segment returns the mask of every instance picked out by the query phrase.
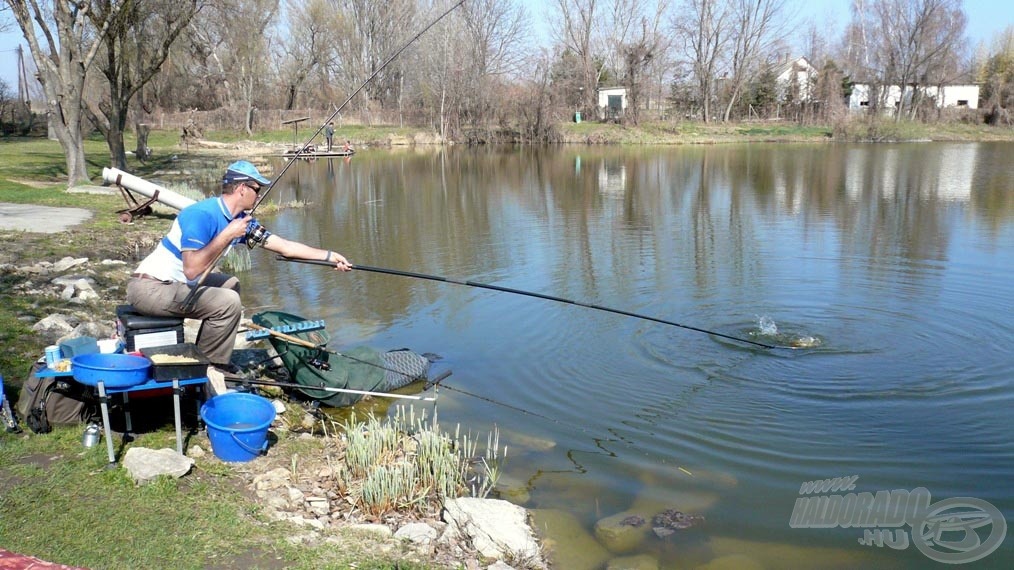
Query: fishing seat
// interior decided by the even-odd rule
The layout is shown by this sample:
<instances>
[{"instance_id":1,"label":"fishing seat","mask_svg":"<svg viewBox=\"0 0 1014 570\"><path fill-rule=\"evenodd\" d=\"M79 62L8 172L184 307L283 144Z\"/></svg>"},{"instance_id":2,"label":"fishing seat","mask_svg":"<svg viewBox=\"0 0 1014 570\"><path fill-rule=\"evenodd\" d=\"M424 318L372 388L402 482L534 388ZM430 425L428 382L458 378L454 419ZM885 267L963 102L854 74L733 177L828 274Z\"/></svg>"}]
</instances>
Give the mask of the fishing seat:
<instances>
[{"instance_id":1,"label":"fishing seat","mask_svg":"<svg viewBox=\"0 0 1014 570\"><path fill-rule=\"evenodd\" d=\"M139 312L130 304L117 305L116 311L117 319L117 333L126 348L126 352L133 352L145 347L174 345L184 342L183 317L145 315Z\"/></svg>"}]
</instances>

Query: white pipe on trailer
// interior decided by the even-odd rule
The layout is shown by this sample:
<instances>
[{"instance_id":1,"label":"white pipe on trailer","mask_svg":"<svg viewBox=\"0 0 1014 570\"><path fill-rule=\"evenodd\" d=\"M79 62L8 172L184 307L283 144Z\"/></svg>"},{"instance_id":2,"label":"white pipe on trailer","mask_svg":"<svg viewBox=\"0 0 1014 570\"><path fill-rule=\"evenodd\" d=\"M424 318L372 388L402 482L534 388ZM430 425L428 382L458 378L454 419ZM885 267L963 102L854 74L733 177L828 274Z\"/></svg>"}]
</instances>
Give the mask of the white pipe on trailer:
<instances>
[{"instance_id":1,"label":"white pipe on trailer","mask_svg":"<svg viewBox=\"0 0 1014 570\"><path fill-rule=\"evenodd\" d=\"M105 184L115 184L153 199L157 191L157 202L180 210L196 202L194 200L138 177L114 168L106 168L102 172Z\"/></svg>"}]
</instances>

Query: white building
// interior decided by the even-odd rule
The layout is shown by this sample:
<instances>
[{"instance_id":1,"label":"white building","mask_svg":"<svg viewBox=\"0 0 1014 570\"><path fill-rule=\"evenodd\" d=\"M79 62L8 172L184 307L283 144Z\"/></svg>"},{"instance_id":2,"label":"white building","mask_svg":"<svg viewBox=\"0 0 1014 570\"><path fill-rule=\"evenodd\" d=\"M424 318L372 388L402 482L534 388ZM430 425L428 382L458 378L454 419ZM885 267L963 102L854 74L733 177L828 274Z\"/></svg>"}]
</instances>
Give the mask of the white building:
<instances>
[{"instance_id":1,"label":"white building","mask_svg":"<svg viewBox=\"0 0 1014 570\"><path fill-rule=\"evenodd\" d=\"M798 101L807 102L811 100L813 87L816 81L818 70L810 64L806 57L797 57L776 65L773 69L776 79L779 101L786 102L789 98L791 90L798 90L793 94Z\"/></svg>"},{"instance_id":2,"label":"white building","mask_svg":"<svg viewBox=\"0 0 1014 570\"><path fill-rule=\"evenodd\" d=\"M941 87L933 86L918 86L924 98L935 100L937 108L961 108L978 109L979 85L946 85ZM880 91L874 89L868 84L856 83L853 87L848 103L849 110L859 110L869 108ZM885 112L891 112L898 107L903 97L908 105L916 88L912 86L907 87L904 91L897 85L888 86L884 106Z\"/></svg>"},{"instance_id":3,"label":"white building","mask_svg":"<svg viewBox=\"0 0 1014 570\"><path fill-rule=\"evenodd\" d=\"M598 91L598 105L600 112L601 118L617 118L622 116L627 106L627 89L624 87L611 87L609 88L600 88Z\"/></svg>"}]
</instances>

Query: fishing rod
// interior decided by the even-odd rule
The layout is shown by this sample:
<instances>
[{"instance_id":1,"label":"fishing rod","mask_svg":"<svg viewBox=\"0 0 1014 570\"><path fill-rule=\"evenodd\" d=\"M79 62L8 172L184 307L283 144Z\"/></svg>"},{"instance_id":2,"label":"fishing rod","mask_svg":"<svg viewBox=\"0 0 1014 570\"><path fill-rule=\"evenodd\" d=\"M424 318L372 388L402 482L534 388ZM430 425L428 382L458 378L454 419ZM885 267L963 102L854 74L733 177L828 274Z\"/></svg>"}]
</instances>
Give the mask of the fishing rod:
<instances>
[{"instance_id":1,"label":"fishing rod","mask_svg":"<svg viewBox=\"0 0 1014 570\"><path fill-rule=\"evenodd\" d=\"M427 31L439 22L451 12L463 4L467 0L459 0L421 30L411 38L395 52L353 91L342 104L338 106L305 143L297 149L291 160L285 163L281 170L268 187L258 194L254 204L247 214L252 219L255 211L287 171L305 151L310 144L323 130L359 92L405 50ZM188 310L193 306L199 288L228 249L224 248L200 276L183 302L183 306Z\"/></svg>"},{"instance_id":2,"label":"fishing rod","mask_svg":"<svg viewBox=\"0 0 1014 570\"><path fill-rule=\"evenodd\" d=\"M730 335L633 312L534 292L465 280L457 280L444 277L398 270L354 264L352 268L357 270L429 280L480 288L532 297L574 305L682 328L768 349L792 349L795 347L769 344ZM320 260L306 260L291 258L279 255L277 259L285 261L317 265L332 266L333 264Z\"/></svg>"}]
</instances>

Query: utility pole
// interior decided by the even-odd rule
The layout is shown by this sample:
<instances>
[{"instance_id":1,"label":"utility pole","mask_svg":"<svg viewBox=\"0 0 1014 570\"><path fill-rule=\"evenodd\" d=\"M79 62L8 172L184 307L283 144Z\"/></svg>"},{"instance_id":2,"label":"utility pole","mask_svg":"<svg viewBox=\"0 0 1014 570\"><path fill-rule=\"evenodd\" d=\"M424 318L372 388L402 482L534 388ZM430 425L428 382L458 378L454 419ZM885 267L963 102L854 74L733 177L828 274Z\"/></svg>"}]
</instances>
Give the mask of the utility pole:
<instances>
[{"instance_id":1,"label":"utility pole","mask_svg":"<svg viewBox=\"0 0 1014 570\"><path fill-rule=\"evenodd\" d=\"M25 105L26 110L30 112L31 106L31 93L29 88L29 84L27 72L27 68L25 64L23 46L19 44L17 47L18 63L18 99Z\"/></svg>"}]
</instances>

